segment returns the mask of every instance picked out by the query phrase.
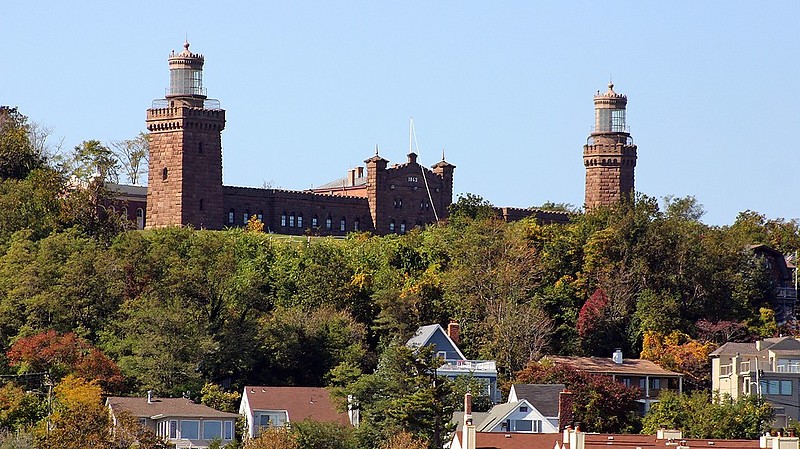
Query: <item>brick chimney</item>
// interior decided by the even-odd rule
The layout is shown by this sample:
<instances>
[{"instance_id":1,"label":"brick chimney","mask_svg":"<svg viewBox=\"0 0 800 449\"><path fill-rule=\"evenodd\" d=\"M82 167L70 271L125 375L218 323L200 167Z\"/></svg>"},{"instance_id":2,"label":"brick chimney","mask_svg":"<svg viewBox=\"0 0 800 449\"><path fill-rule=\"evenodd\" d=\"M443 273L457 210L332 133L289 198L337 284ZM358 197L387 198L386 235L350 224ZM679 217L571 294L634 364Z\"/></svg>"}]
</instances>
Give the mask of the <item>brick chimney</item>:
<instances>
[{"instance_id":1,"label":"brick chimney","mask_svg":"<svg viewBox=\"0 0 800 449\"><path fill-rule=\"evenodd\" d=\"M559 393L558 414L558 421L559 431L563 430L571 426L573 422L573 393L565 389Z\"/></svg>"},{"instance_id":2,"label":"brick chimney","mask_svg":"<svg viewBox=\"0 0 800 449\"><path fill-rule=\"evenodd\" d=\"M448 325L447 333L450 338L455 344L459 344L460 340L460 327L457 321L451 321Z\"/></svg>"},{"instance_id":3,"label":"brick chimney","mask_svg":"<svg viewBox=\"0 0 800 449\"><path fill-rule=\"evenodd\" d=\"M476 428L473 422L472 413L472 396L470 392L466 392L464 399L464 421L462 429L462 436L461 447L464 449L476 449Z\"/></svg>"}]
</instances>

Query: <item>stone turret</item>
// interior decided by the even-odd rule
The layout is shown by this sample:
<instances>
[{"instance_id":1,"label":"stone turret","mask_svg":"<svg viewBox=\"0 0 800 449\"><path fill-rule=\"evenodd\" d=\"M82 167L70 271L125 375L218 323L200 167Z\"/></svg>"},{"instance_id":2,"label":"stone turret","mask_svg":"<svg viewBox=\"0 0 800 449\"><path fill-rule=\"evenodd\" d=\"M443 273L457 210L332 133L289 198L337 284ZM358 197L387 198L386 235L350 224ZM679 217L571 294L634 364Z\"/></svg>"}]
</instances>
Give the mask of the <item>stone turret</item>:
<instances>
[{"instance_id":1,"label":"stone turret","mask_svg":"<svg viewBox=\"0 0 800 449\"><path fill-rule=\"evenodd\" d=\"M587 210L600 206L607 206L632 197L634 193L634 170L637 158L637 147L633 143L626 122L626 114L627 96L616 93L613 89L614 85L609 83L607 92L602 94L598 91L594 97L595 113L595 125L583 149L583 158L586 171L585 192L585 206Z\"/></svg>"}]
</instances>

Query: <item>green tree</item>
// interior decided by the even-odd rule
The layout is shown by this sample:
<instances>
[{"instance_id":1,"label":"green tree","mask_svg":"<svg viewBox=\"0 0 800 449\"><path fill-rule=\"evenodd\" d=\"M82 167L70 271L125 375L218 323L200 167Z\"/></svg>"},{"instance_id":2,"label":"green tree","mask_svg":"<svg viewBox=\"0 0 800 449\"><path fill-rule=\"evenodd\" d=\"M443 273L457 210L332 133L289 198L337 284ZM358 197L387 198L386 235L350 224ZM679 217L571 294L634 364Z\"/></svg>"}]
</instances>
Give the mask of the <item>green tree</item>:
<instances>
[{"instance_id":1,"label":"green tree","mask_svg":"<svg viewBox=\"0 0 800 449\"><path fill-rule=\"evenodd\" d=\"M68 172L77 179L87 183L98 178L102 181L118 182L118 172L120 164L112 150L97 140L88 140L75 147L69 161Z\"/></svg>"},{"instance_id":2,"label":"green tree","mask_svg":"<svg viewBox=\"0 0 800 449\"><path fill-rule=\"evenodd\" d=\"M119 165L126 178L127 182L134 185L143 184L147 184L148 162L150 135L140 132L135 138L111 142L112 150L117 161L119 161Z\"/></svg>"},{"instance_id":3,"label":"green tree","mask_svg":"<svg viewBox=\"0 0 800 449\"><path fill-rule=\"evenodd\" d=\"M769 429L774 418L774 409L765 399L754 395L742 396L735 400L728 396L712 398L708 391L696 391L692 393L680 395L672 392L664 392L643 419L643 433L651 434L663 426L682 430L685 438L756 439Z\"/></svg>"},{"instance_id":4,"label":"green tree","mask_svg":"<svg viewBox=\"0 0 800 449\"><path fill-rule=\"evenodd\" d=\"M30 172L44 166L45 160L44 155L37 151L31 140L31 126L28 122L28 118L19 112L17 108L12 108L5 106L0 106L0 179L14 179L21 180L26 178Z\"/></svg>"},{"instance_id":5,"label":"green tree","mask_svg":"<svg viewBox=\"0 0 800 449\"><path fill-rule=\"evenodd\" d=\"M453 409L448 398L450 394L450 382L436 376L436 369L441 363L441 359L435 357L430 346L417 349L413 349L400 345L393 345L386 349L381 358L376 371L372 374L363 376L345 388L344 392L356 399L360 410L361 424L356 433L362 446L371 447L400 431L407 431L416 438L426 441L431 449L441 447L450 428L450 421Z\"/></svg>"},{"instance_id":6,"label":"green tree","mask_svg":"<svg viewBox=\"0 0 800 449\"><path fill-rule=\"evenodd\" d=\"M241 394L236 391L228 392L224 391L220 386L212 383L206 383L201 390L201 403L217 410L233 413L237 413Z\"/></svg>"},{"instance_id":7,"label":"green tree","mask_svg":"<svg viewBox=\"0 0 800 449\"><path fill-rule=\"evenodd\" d=\"M344 425L336 423L320 422L306 420L300 421L292 422L291 433L298 445L298 449L356 449L356 441L353 427L349 425Z\"/></svg>"}]
</instances>

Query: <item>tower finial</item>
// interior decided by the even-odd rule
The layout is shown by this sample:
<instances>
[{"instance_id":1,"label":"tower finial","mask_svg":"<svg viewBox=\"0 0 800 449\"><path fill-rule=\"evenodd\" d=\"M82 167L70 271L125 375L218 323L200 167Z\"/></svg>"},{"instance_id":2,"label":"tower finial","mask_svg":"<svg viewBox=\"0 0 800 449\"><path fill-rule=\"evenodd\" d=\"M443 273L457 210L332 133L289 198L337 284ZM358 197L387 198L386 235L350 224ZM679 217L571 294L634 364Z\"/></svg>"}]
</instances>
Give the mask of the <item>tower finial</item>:
<instances>
[{"instance_id":1,"label":"tower finial","mask_svg":"<svg viewBox=\"0 0 800 449\"><path fill-rule=\"evenodd\" d=\"M375 149L375 155L378 156L379 154L379 148L377 143L376 142Z\"/></svg>"},{"instance_id":2,"label":"tower finial","mask_svg":"<svg viewBox=\"0 0 800 449\"><path fill-rule=\"evenodd\" d=\"M613 87L614 87L612 76L610 74L609 79L609 84L608 82L609 91L613 91Z\"/></svg>"},{"instance_id":3,"label":"tower finial","mask_svg":"<svg viewBox=\"0 0 800 449\"><path fill-rule=\"evenodd\" d=\"M442 150L442 161L445 161L445 149L443 145Z\"/></svg>"}]
</instances>

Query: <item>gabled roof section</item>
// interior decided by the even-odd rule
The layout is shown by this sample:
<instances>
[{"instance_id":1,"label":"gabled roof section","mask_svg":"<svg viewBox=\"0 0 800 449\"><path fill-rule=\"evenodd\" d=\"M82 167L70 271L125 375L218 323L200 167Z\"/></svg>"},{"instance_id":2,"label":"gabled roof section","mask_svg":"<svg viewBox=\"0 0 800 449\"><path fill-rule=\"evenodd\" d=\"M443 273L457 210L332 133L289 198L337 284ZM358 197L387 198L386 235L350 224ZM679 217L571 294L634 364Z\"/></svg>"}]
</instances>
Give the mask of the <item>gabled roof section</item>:
<instances>
[{"instance_id":1,"label":"gabled roof section","mask_svg":"<svg viewBox=\"0 0 800 449\"><path fill-rule=\"evenodd\" d=\"M525 399L537 410L545 417L558 417L559 393L565 390L565 384L513 384L512 387L515 392L517 400Z\"/></svg>"},{"instance_id":2,"label":"gabled roof section","mask_svg":"<svg viewBox=\"0 0 800 449\"><path fill-rule=\"evenodd\" d=\"M108 397L106 403L111 409L113 413L127 412L136 417L155 419L174 417L207 418L238 418L238 414L219 411L205 405L195 403L189 399L185 398L153 398L151 402L148 402L147 398L139 397Z\"/></svg>"},{"instance_id":3,"label":"gabled roof section","mask_svg":"<svg viewBox=\"0 0 800 449\"><path fill-rule=\"evenodd\" d=\"M779 351L783 351L800 352L800 341L792 337L783 337L778 341L764 349L775 352Z\"/></svg>"},{"instance_id":4,"label":"gabled roof section","mask_svg":"<svg viewBox=\"0 0 800 449\"><path fill-rule=\"evenodd\" d=\"M467 360L466 358L444 329L438 324L433 324L419 327L413 336L407 341L406 345L409 347L414 347L416 348L425 346L432 343L430 342L437 333L441 333L441 336L452 346L452 350L457 353L462 360ZM440 350L446 350L449 348L437 348Z\"/></svg>"},{"instance_id":5,"label":"gabled roof section","mask_svg":"<svg viewBox=\"0 0 800 449\"><path fill-rule=\"evenodd\" d=\"M282 387L260 386L246 386L243 390L250 408L249 413L258 410L283 410L287 411L289 422L298 422L306 419L319 422L333 422L345 425L350 424L347 414L338 412L331 399L327 389L315 387Z\"/></svg>"},{"instance_id":6,"label":"gabled roof section","mask_svg":"<svg viewBox=\"0 0 800 449\"><path fill-rule=\"evenodd\" d=\"M491 409L486 417L479 426L476 426L476 432L490 432L495 427L502 422L521 405L527 405L532 407L529 402L523 399L523 400L516 402L498 404Z\"/></svg>"},{"instance_id":7,"label":"gabled roof section","mask_svg":"<svg viewBox=\"0 0 800 449\"><path fill-rule=\"evenodd\" d=\"M755 343L727 342L709 354L712 357L722 355L734 355L738 354L743 355L750 355L754 356L760 354L756 347Z\"/></svg>"}]
</instances>

